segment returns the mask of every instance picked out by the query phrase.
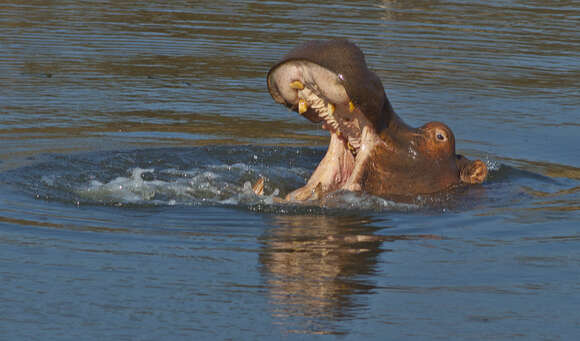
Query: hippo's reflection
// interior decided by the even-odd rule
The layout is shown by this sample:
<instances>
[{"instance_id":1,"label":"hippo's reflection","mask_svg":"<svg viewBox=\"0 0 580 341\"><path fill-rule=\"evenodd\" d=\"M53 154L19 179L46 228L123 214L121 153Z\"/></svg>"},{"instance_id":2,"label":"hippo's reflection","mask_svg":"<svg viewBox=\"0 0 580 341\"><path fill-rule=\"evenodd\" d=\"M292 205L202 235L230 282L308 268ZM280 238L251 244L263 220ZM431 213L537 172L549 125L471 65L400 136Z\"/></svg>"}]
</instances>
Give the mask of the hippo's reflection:
<instances>
[{"instance_id":1,"label":"hippo's reflection","mask_svg":"<svg viewBox=\"0 0 580 341\"><path fill-rule=\"evenodd\" d=\"M281 319L308 318L307 325L298 328L304 328L300 332L335 333L340 332L327 324L352 316L363 303L357 302L355 295L369 293L374 288L372 276L376 271L378 255L385 250L380 247L385 238L373 235L373 228L368 226L370 220L359 217L305 216L275 216L272 224L278 227L267 232L262 238L263 245L260 259L276 317Z\"/></svg>"}]
</instances>

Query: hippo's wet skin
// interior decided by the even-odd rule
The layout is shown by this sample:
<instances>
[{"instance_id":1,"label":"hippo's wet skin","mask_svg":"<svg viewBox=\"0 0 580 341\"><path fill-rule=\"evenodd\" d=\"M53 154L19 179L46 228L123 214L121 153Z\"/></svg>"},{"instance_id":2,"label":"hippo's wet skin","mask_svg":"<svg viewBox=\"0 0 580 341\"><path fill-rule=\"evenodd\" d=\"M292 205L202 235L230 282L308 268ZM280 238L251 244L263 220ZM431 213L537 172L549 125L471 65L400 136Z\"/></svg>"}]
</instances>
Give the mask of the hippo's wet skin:
<instances>
[{"instance_id":1,"label":"hippo's wet skin","mask_svg":"<svg viewBox=\"0 0 580 341\"><path fill-rule=\"evenodd\" d=\"M285 199L298 201L318 199L322 194L338 190L361 191L382 197L393 198L408 197L442 191L462 183L475 184L483 182L487 174L487 166L481 160L471 161L455 153L455 138L450 128L439 122L430 122L417 129L408 126L393 110L378 76L368 69L362 52L357 46L346 40L312 41L293 49L269 71L267 79L268 88L275 101L285 105L313 122L320 123L331 135L328 151L305 186L290 193Z\"/></svg>"}]
</instances>

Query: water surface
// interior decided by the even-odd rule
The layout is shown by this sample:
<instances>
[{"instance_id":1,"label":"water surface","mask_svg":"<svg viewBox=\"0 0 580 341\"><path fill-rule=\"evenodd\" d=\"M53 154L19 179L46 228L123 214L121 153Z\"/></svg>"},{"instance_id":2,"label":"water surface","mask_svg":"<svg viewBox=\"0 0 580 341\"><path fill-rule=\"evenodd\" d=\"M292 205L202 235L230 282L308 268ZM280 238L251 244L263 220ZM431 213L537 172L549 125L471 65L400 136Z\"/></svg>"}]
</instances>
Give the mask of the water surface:
<instances>
[{"instance_id":1,"label":"water surface","mask_svg":"<svg viewBox=\"0 0 580 341\"><path fill-rule=\"evenodd\" d=\"M10 1L0 4L0 279L0 330L7 339L290 339L324 335L356 339L572 339L580 332L580 232L580 154L578 150L580 119L580 34L577 28L580 8L575 2L515 1L342 1L215 1L208 2L116 1ZM264 78L269 67L292 47L306 40L347 37L364 49L370 67L379 75L398 114L413 126L434 120L445 122L454 130L459 152L485 161L492 170L486 184L402 203L351 193L339 193L316 205L279 205L271 198L302 186L324 153L328 137L317 127L274 103L267 91ZM254 196L250 185L264 176L267 196Z\"/></svg>"}]
</instances>

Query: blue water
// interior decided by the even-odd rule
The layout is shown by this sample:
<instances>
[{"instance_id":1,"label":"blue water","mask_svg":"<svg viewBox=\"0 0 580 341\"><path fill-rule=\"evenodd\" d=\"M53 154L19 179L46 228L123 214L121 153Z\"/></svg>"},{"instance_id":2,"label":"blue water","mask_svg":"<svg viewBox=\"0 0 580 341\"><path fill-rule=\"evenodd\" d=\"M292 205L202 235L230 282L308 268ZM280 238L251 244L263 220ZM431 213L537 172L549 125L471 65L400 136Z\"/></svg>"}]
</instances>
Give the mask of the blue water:
<instances>
[{"instance_id":1,"label":"blue water","mask_svg":"<svg viewBox=\"0 0 580 341\"><path fill-rule=\"evenodd\" d=\"M85 1L48 3L11 1L0 6L0 229L0 340L136 339L143 340L310 339L526 339L574 340L580 335L580 201L579 104L580 35L576 23L580 9L575 3L450 1L441 3L370 1L327 2L247 1L207 3L119 2L104 4ZM486 161L491 173L485 183L403 203L347 192L331 194L318 203L280 204L273 199L303 185L325 152L328 137L316 126L274 103L267 91L264 77L270 65L302 40L336 37L347 37L364 48L370 67L380 76L397 113L414 126L433 120L446 122L455 133L459 153ZM260 178L265 178L265 196L256 196L250 188Z\"/></svg>"}]
</instances>

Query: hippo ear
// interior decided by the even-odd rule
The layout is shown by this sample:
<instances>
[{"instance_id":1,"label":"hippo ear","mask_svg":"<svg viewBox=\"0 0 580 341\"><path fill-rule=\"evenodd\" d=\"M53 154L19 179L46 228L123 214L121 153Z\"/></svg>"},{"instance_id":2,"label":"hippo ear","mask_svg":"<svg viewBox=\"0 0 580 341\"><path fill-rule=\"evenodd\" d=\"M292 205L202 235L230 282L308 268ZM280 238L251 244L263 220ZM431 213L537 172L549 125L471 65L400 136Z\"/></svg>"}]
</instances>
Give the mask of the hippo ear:
<instances>
[{"instance_id":1,"label":"hippo ear","mask_svg":"<svg viewBox=\"0 0 580 341\"><path fill-rule=\"evenodd\" d=\"M462 182L470 184L478 184L483 183L487 176L488 170L486 164L480 160L476 160L469 163L463 167L460 171L460 177Z\"/></svg>"}]
</instances>

